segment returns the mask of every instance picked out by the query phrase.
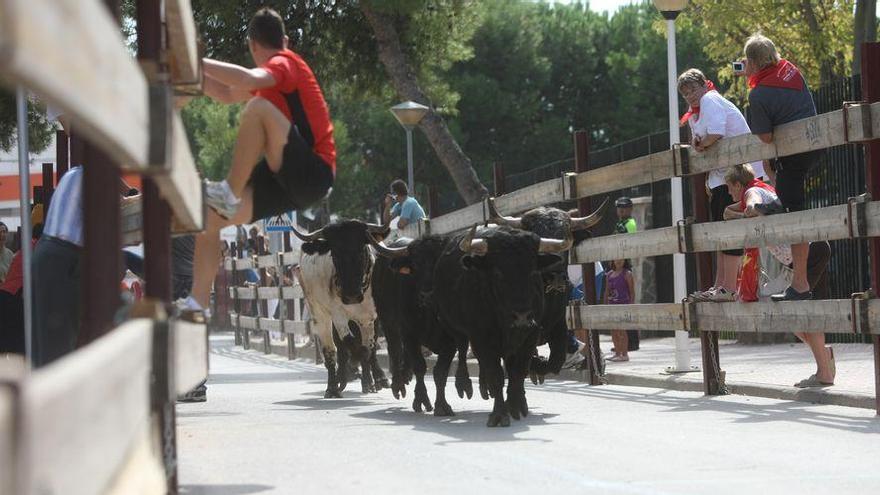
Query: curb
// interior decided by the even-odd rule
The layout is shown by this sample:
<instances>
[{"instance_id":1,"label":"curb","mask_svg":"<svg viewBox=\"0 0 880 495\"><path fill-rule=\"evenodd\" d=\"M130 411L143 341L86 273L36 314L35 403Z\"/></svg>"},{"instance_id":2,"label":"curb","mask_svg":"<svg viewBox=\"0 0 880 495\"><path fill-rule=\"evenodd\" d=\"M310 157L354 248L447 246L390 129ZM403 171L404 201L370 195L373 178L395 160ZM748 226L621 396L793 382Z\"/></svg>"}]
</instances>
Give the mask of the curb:
<instances>
[{"instance_id":1,"label":"curb","mask_svg":"<svg viewBox=\"0 0 880 495\"><path fill-rule=\"evenodd\" d=\"M839 392L826 389L800 389L795 387L749 382L726 382L730 394L827 405L833 405L869 409L875 409L876 405L875 396L851 392ZM603 378L606 384L625 386L655 388L678 391L703 392L703 379L672 375L659 375L655 376L629 373L606 373ZM588 383L587 371L563 370L557 377L561 379ZM314 363L315 350L312 345L297 348L297 359ZM273 343L271 354L287 358L287 346ZM250 350L265 354L262 339L252 339ZM478 364L469 360L468 367L472 376L479 376ZM388 369L388 354L380 354L379 358L381 366ZM430 364L436 359L432 356L426 359Z\"/></svg>"}]
</instances>

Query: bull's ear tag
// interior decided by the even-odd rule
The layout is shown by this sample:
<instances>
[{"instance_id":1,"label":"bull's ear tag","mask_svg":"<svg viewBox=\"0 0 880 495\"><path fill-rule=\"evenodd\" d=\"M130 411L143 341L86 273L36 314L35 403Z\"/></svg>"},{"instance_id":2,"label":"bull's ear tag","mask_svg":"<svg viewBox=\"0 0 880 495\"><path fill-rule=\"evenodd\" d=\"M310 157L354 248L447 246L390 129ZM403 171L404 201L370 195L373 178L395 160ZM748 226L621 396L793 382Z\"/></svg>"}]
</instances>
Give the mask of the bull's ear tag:
<instances>
[{"instance_id":1,"label":"bull's ear tag","mask_svg":"<svg viewBox=\"0 0 880 495\"><path fill-rule=\"evenodd\" d=\"M411 268L407 266L404 266L398 269L398 273L402 274L407 275L411 274Z\"/></svg>"}]
</instances>

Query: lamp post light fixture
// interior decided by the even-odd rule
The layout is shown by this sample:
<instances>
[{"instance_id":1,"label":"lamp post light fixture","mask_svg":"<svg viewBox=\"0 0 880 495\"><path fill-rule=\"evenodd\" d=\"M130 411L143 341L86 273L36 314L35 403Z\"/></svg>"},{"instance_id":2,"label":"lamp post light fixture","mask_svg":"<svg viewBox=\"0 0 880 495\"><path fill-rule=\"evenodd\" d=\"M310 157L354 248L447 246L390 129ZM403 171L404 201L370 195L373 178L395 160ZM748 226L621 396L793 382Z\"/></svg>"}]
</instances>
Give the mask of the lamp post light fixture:
<instances>
[{"instance_id":1,"label":"lamp post light fixture","mask_svg":"<svg viewBox=\"0 0 880 495\"><path fill-rule=\"evenodd\" d=\"M668 102L670 149L680 143L678 98L677 89L677 72L675 20L683 9L687 6L687 0L653 0L654 5L663 16L667 25ZM671 373L697 372L697 368L690 365L690 358L688 333L683 331L675 331L675 361L673 366L666 370ZM683 300L687 295L685 263L685 258L683 254L673 254L674 283L674 300ZM676 177L671 179L672 224L677 225L684 218L682 178Z\"/></svg>"},{"instance_id":2,"label":"lamp post light fixture","mask_svg":"<svg viewBox=\"0 0 880 495\"><path fill-rule=\"evenodd\" d=\"M413 128L420 122L429 109L427 106L411 101L407 101L394 106L390 110L398 121L406 131L407 145L407 157L408 187L411 195L414 194L414 172L413 155L412 132Z\"/></svg>"}]
</instances>

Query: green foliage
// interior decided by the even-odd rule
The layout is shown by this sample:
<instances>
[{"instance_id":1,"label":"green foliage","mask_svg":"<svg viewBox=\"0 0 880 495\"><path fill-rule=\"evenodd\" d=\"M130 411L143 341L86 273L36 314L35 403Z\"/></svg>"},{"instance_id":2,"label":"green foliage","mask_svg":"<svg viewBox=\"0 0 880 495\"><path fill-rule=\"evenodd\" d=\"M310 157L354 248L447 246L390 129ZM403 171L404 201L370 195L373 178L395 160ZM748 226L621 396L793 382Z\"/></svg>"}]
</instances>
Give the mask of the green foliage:
<instances>
[{"instance_id":1,"label":"green foliage","mask_svg":"<svg viewBox=\"0 0 880 495\"><path fill-rule=\"evenodd\" d=\"M241 105L224 105L214 102L205 96L191 101L181 114L186 128L192 151L204 176L213 180L218 180L225 177L230 166L238 128L238 117Z\"/></svg>"},{"instance_id":2,"label":"green foliage","mask_svg":"<svg viewBox=\"0 0 880 495\"><path fill-rule=\"evenodd\" d=\"M47 120L43 108L29 97L28 102L28 136L29 148L31 152L39 152L45 150L51 142L55 131L55 125ZM0 150L9 151L17 142L17 119L16 94L0 87Z\"/></svg>"}]
</instances>

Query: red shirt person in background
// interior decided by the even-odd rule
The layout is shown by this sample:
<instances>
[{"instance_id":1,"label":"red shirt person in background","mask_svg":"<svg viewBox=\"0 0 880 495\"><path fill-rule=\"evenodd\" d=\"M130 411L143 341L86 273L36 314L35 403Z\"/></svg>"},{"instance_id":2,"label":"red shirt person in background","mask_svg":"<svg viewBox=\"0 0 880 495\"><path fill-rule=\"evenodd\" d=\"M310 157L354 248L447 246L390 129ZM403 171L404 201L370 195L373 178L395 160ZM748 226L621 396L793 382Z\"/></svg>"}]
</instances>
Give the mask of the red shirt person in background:
<instances>
[{"instance_id":1,"label":"red shirt person in background","mask_svg":"<svg viewBox=\"0 0 880 495\"><path fill-rule=\"evenodd\" d=\"M20 249L14 256L10 265L6 278L0 286L0 354L9 353L24 355L26 351L25 346L24 319L22 290L23 286L23 253ZM42 232L44 218L42 205L37 204L31 213L32 233L31 246L34 247Z\"/></svg>"},{"instance_id":2,"label":"red shirt person in background","mask_svg":"<svg viewBox=\"0 0 880 495\"><path fill-rule=\"evenodd\" d=\"M228 225L248 223L294 210L306 209L328 195L335 177L336 154L331 121L326 103L314 73L301 57L289 49L283 20L275 10L263 7L252 17L247 30L248 44L256 69L209 59L203 59L204 93L222 103L247 102L241 114L239 131L229 172L225 181L207 183L205 201L211 209L206 214L206 230L196 238L192 295L178 304L183 308L197 310L207 307L212 283L218 267L220 252L219 230Z\"/></svg>"}]
</instances>

